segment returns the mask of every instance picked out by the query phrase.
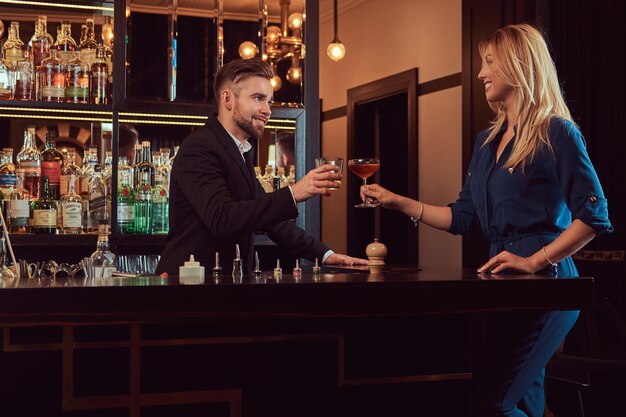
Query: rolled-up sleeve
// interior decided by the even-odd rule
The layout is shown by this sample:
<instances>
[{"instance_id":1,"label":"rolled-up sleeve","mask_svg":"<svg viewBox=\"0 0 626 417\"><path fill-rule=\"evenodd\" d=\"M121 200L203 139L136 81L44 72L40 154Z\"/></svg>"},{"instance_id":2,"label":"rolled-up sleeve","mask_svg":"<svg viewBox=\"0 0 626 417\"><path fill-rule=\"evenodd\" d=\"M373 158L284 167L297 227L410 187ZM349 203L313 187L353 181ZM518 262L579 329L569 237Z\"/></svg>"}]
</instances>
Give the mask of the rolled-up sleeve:
<instances>
[{"instance_id":1,"label":"rolled-up sleeve","mask_svg":"<svg viewBox=\"0 0 626 417\"><path fill-rule=\"evenodd\" d=\"M549 170L560 190L572 215L572 219L578 219L593 228L597 235L613 232L613 228L608 217L608 205L598 177L587 152L584 139L580 131L573 123L561 119L557 119L551 123L550 136L554 150L553 164Z\"/></svg>"},{"instance_id":2,"label":"rolled-up sleeve","mask_svg":"<svg viewBox=\"0 0 626 417\"><path fill-rule=\"evenodd\" d=\"M475 207L472 200L471 189L472 175L473 177L474 157L471 162L467 173L465 182L457 200L455 202L448 205L451 209L452 216L450 229L448 231L449 233L457 235L461 234L462 235L468 233L475 227L478 222Z\"/></svg>"}]
</instances>

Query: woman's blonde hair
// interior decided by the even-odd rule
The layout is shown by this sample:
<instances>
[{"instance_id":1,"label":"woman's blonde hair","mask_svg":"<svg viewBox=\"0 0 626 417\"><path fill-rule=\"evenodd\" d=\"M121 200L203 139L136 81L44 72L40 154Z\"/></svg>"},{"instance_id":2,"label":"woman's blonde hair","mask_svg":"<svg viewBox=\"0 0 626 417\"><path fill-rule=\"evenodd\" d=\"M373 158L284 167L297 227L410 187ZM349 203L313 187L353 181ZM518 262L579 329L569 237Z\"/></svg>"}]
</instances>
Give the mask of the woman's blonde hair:
<instances>
[{"instance_id":1,"label":"woman's blonde hair","mask_svg":"<svg viewBox=\"0 0 626 417\"><path fill-rule=\"evenodd\" d=\"M517 126L516 137L511 154L505 164L505 168L515 168L520 164L523 171L526 164L531 161L537 152L544 146L553 151L548 135L550 121L553 117L558 116L573 122L569 109L565 103L558 79L555 66L545 41L540 32L529 24L508 25L497 30L479 44L480 55L484 59L487 47L491 45L494 61L500 67L496 77L513 89L517 118L516 122ZM496 114L489 131L485 144L492 141L506 121L506 108L503 102L489 103Z\"/></svg>"}]
</instances>

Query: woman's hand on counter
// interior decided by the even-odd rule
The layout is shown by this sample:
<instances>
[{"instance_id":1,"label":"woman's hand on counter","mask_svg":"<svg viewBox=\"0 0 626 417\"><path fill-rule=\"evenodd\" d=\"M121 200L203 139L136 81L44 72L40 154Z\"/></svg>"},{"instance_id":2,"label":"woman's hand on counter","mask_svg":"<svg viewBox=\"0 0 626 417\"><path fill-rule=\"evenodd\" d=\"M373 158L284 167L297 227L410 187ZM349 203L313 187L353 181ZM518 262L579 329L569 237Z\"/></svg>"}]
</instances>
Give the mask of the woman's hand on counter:
<instances>
[{"instance_id":1,"label":"woman's hand on counter","mask_svg":"<svg viewBox=\"0 0 626 417\"><path fill-rule=\"evenodd\" d=\"M350 266L361 265L368 265L368 261L364 259L352 257L346 255L334 253L328 257L324 263L326 265L346 265Z\"/></svg>"},{"instance_id":2,"label":"woman's hand on counter","mask_svg":"<svg viewBox=\"0 0 626 417\"><path fill-rule=\"evenodd\" d=\"M503 251L493 257L486 263L479 268L477 272L482 273L488 273L497 274L506 271L511 272L528 273L533 274L539 269L535 261L530 258L521 257L507 251Z\"/></svg>"}]
</instances>

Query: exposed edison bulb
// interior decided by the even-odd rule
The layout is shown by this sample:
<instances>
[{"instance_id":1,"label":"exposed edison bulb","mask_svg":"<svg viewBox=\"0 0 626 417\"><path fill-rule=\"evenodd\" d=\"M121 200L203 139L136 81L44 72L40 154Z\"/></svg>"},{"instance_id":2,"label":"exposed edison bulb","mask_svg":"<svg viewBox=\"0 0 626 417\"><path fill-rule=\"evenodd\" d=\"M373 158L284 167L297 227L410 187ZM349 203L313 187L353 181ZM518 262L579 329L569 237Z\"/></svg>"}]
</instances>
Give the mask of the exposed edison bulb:
<instances>
[{"instance_id":1,"label":"exposed edison bulb","mask_svg":"<svg viewBox=\"0 0 626 417\"><path fill-rule=\"evenodd\" d=\"M291 14L288 18L288 27L292 30L300 29L302 27L303 21L303 17L301 13L296 12Z\"/></svg>"},{"instance_id":2,"label":"exposed edison bulb","mask_svg":"<svg viewBox=\"0 0 626 417\"><path fill-rule=\"evenodd\" d=\"M277 75L274 75L270 80L270 82L274 91L280 90L282 86L282 82L281 78Z\"/></svg>"},{"instance_id":3,"label":"exposed edison bulb","mask_svg":"<svg viewBox=\"0 0 626 417\"><path fill-rule=\"evenodd\" d=\"M288 71L286 75L286 77L290 83L295 84L300 84L302 76L302 68L300 67L296 67L292 66Z\"/></svg>"},{"instance_id":4,"label":"exposed edison bulb","mask_svg":"<svg viewBox=\"0 0 626 417\"><path fill-rule=\"evenodd\" d=\"M240 57L244 59L248 59L252 58L257 55L258 51L258 48L253 42L249 41L245 41L240 44L238 51Z\"/></svg>"},{"instance_id":5,"label":"exposed edison bulb","mask_svg":"<svg viewBox=\"0 0 626 417\"><path fill-rule=\"evenodd\" d=\"M268 43L273 44L278 42L280 38L281 34L281 29L277 26L269 26L267 29L267 33L266 38Z\"/></svg>"},{"instance_id":6,"label":"exposed edison bulb","mask_svg":"<svg viewBox=\"0 0 626 417\"><path fill-rule=\"evenodd\" d=\"M329 44L327 48L327 54L332 60L337 61L341 60L345 55L345 47L339 40L335 40L335 41Z\"/></svg>"},{"instance_id":7,"label":"exposed edison bulb","mask_svg":"<svg viewBox=\"0 0 626 417\"><path fill-rule=\"evenodd\" d=\"M131 13L131 10L129 6L127 6L125 10L125 15L127 19L128 19Z\"/></svg>"}]
</instances>

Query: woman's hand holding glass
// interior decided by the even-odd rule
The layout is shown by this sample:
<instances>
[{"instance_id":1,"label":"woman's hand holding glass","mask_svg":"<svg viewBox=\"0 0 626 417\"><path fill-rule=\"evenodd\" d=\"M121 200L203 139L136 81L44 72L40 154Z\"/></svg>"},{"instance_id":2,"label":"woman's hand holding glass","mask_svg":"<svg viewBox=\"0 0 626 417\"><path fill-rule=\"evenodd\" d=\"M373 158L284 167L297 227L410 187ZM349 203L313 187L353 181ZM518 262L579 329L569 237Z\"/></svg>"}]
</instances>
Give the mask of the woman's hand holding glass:
<instances>
[{"instance_id":1,"label":"woman's hand holding glass","mask_svg":"<svg viewBox=\"0 0 626 417\"><path fill-rule=\"evenodd\" d=\"M361 186L360 193L361 198L366 202L366 198L374 199L380 203L384 207L390 209L396 210L400 210L401 206L401 201L403 197L392 192L377 184L370 184Z\"/></svg>"}]
</instances>

